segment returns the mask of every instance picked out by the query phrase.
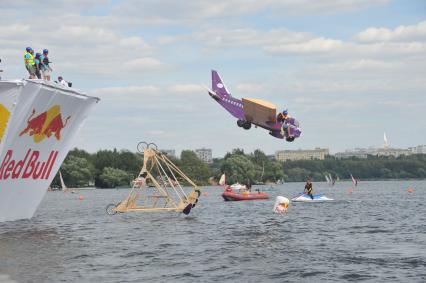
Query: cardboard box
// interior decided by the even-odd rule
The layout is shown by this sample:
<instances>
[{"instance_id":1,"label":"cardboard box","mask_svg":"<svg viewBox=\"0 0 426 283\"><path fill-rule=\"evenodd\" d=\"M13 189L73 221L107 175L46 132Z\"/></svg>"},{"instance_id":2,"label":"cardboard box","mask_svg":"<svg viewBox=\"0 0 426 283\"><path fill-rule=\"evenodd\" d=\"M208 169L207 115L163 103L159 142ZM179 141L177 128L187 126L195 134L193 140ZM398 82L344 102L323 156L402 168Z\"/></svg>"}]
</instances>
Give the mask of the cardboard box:
<instances>
[{"instance_id":1,"label":"cardboard box","mask_svg":"<svg viewBox=\"0 0 426 283\"><path fill-rule=\"evenodd\" d=\"M276 123L276 106L270 102L259 99L243 98L243 107L245 115L246 120L255 124L265 125L267 121L269 122Z\"/></svg>"}]
</instances>

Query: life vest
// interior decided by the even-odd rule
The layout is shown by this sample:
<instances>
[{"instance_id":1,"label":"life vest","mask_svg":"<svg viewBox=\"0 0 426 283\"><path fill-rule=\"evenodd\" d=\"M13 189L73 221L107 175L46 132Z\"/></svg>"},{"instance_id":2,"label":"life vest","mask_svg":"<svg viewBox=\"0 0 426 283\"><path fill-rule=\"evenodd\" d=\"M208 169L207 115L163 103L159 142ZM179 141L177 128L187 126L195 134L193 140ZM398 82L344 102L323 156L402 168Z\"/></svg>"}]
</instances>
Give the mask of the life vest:
<instances>
[{"instance_id":1,"label":"life vest","mask_svg":"<svg viewBox=\"0 0 426 283\"><path fill-rule=\"evenodd\" d=\"M24 58L25 64L31 65L35 65L34 58L34 57L31 53L27 52L24 54ZM29 55L29 59L27 58L26 57L27 53Z\"/></svg>"},{"instance_id":2,"label":"life vest","mask_svg":"<svg viewBox=\"0 0 426 283\"><path fill-rule=\"evenodd\" d=\"M307 184L305 186L306 191L307 189L308 194L311 194L313 189L312 183Z\"/></svg>"}]
</instances>

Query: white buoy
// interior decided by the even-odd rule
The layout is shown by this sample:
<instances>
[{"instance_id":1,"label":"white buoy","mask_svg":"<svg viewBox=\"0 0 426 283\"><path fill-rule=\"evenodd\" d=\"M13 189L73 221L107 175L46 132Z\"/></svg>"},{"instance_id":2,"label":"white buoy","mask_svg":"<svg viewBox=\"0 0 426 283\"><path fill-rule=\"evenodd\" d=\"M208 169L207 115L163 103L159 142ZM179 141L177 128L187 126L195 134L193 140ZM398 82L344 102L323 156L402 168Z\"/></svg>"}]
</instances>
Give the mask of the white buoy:
<instances>
[{"instance_id":1,"label":"white buoy","mask_svg":"<svg viewBox=\"0 0 426 283\"><path fill-rule=\"evenodd\" d=\"M277 196L276 199L273 210L274 214L275 213L281 214L286 212L288 208L289 203L289 199L288 199L285 197L281 196Z\"/></svg>"}]
</instances>

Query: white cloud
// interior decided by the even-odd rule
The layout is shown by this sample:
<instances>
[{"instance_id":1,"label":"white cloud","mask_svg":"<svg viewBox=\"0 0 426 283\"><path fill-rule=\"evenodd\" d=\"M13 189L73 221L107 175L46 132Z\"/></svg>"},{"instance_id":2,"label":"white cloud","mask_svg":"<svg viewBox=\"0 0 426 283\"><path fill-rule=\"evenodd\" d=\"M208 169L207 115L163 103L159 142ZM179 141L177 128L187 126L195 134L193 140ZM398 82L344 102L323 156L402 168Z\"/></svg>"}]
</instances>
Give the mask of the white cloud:
<instances>
[{"instance_id":1,"label":"white cloud","mask_svg":"<svg viewBox=\"0 0 426 283\"><path fill-rule=\"evenodd\" d=\"M131 60L124 62L121 66L119 65L117 66L120 71L121 68L121 70L129 72L139 72L156 70L160 70L168 68L168 65L154 58L148 57L142 57L144 58L139 58Z\"/></svg>"},{"instance_id":2,"label":"white cloud","mask_svg":"<svg viewBox=\"0 0 426 283\"><path fill-rule=\"evenodd\" d=\"M0 21L0 39L2 43L0 50L2 56L8 56L6 68L13 70L13 66L21 65L24 48L31 45L37 53L47 47L50 51L50 59L53 63L54 72L61 73L70 73L78 69L79 74L87 74L91 76L102 77L113 75L117 78L135 77L143 72L168 70L170 65L154 57L154 49L140 36L133 35L127 36L117 31L93 25L87 23L84 17L77 18L73 16L70 20L65 17L64 22L57 24L56 19L47 19L43 21L39 18L30 19L20 23L9 23ZM66 24L71 20L75 20L79 24ZM39 24L43 26L43 33L38 30ZM27 38L23 43L22 38Z\"/></svg>"},{"instance_id":3,"label":"white cloud","mask_svg":"<svg viewBox=\"0 0 426 283\"><path fill-rule=\"evenodd\" d=\"M149 85L145 86L131 86L115 87L111 87L101 88L95 89L89 92L92 95L102 97L100 96L107 95L129 96L140 95L149 95L149 96L158 94L160 92L160 88L157 86L152 85Z\"/></svg>"},{"instance_id":4,"label":"white cloud","mask_svg":"<svg viewBox=\"0 0 426 283\"><path fill-rule=\"evenodd\" d=\"M174 93L199 93L204 91L204 89L201 85L193 84L177 84L169 87L168 86L168 91Z\"/></svg>"},{"instance_id":5,"label":"white cloud","mask_svg":"<svg viewBox=\"0 0 426 283\"><path fill-rule=\"evenodd\" d=\"M239 92L246 93L259 93L263 91L265 86L263 84L249 83L241 83L236 86L236 90Z\"/></svg>"},{"instance_id":6,"label":"white cloud","mask_svg":"<svg viewBox=\"0 0 426 283\"><path fill-rule=\"evenodd\" d=\"M273 54L298 54L323 53L332 52L342 47L343 41L321 37L316 37L311 34L303 32L294 32L283 28L266 31L255 29L242 28L232 29L213 28L197 32L193 35L193 39L198 41L202 44L211 49L222 49L231 47L235 48L248 47L255 47L263 49L266 53Z\"/></svg>"},{"instance_id":7,"label":"white cloud","mask_svg":"<svg viewBox=\"0 0 426 283\"><path fill-rule=\"evenodd\" d=\"M274 1L270 1L272 7L274 12L280 13L302 15L307 15L311 14L316 15L329 15L346 12L356 11L364 9L373 6L377 5L381 5L389 3L389 0L346 0L342 1L338 0L323 0L319 1L311 0L278 0Z\"/></svg>"},{"instance_id":8,"label":"white cloud","mask_svg":"<svg viewBox=\"0 0 426 283\"><path fill-rule=\"evenodd\" d=\"M164 105L167 105L167 110L171 110L184 113L191 109L192 112L196 111L189 101L193 102L203 100L208 100L208 95L204 93L202 87L194 84L177 84L167 86L151 85L139 86L135 85L131 86L124 86L100 88L92 90L88 92L91 95L99 97L117 108L123 108L130 107L140 109L148 109L153 110L160 109L164 111ZM188 94L192 95L189 98ZM129 113L130 116L134 114Z\"/></svg>"},{"instance_id":9,"label":"white cloud","mask_svg":"<svg viewBox=\"0 0 426 283\"><path fill-rule=\"evenodd\" d=\"M426 41L426 21L423 21L415 25L410 25L406 26L402 25L395 28L396 29L391 29L380 27L371 27L359 33L355 37L355 39L362 42L374 42L397 41Z\"/></svg>"},{"instance_id":10,"label":"white cloud","mask_svg":"<svg viewBox=\"0 0 426 283\"><path fill-rule=\"evenodd\" d=\"M200 42L210 48L225 48L232 47L239 48L243 46L247 46L262 47L266 48L270 46L283 45L290 43L302 43L307 41L313 39L313 36L307 33L297 32L293 32L283 28L266 31L249 28L237 28L233 29L223 28L210 28L194 33L192 39Z\"/></svg>"},{"instance_id":11,"label":"white cloud","mask_svg":"<svg viewBox=\"0 0 426 283\"><path fill-rule=\"evenodd\" d=\"M178 24L189 25L198 25L207 20L229 21L236 17L255 14L259 12L269 10L279 16L286 15L316 15L320 14L325 15L355 11L376 5L388 4L389 0L324 0L320 1L310 0L218 0L213 3L207 0L189 1L178 1L156 0L135 1L127 1L117 4L112 10L112 15L120 17L125 21L142 24L159 25L174 25Z\"/></svg>"},{"instance_id":12,"label":"white cloud","mask_svg":"<svg viewBox=\"0 0 426 283\"><path fill-rule=\"evenodd\" d=\"M277 45L273 45L262 47L267 52L273 54L286 54L284 53L302 54L323 53L332 52L342 47L343 43L339 40L330 39L324 38L316 38L302 42Z\"/></svg>"}]
</instances>

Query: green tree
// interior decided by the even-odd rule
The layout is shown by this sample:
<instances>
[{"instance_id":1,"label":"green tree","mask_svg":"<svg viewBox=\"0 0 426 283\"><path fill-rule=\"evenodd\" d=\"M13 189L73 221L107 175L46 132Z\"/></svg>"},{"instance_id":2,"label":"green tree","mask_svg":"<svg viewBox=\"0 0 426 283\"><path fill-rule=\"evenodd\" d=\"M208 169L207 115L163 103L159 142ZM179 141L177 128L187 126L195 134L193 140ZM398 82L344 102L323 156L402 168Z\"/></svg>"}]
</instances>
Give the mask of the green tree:
<instances>
[{"instance_id":1,"label":"green tree","mask_svg":"<svg viewBox=\"0 0 426 283\"><path fill-rule=\"evenodd\" d=\"M243 183L249 180L252 182L256 180L259 176L255 166L247 156L239 154L233 154L224 161L221 169L228 177L228 183L243 182Z\"/></svg>"},{"instance_id":2,"label":"green tree","mask_svg":"<svg viewBox=\"0 0 426 283\"><path fill-rule=\"evenodd\" d=\"M94 179L94 168L92 164L86 159L82 157L77 157L72 155L68 155L62 165L60 169L65 183L68 187L82 187L91 185Z\"/></svg>"},{"instance_id":3,"label":"green tree","mask_svg":"<svg viewBox=\"0 0 426 283\"><path fill-rule=\"evenodd\" d=\"M286 175L287 175L289 179L284 181L296 182L294 181L304 181L308 178L312 177L312 175L311 171L308 170L303 168L297 167L296 167L288 170L287 169Z\"/></svg>"},{"instance_id":4,"label":"green tree","mask_svg":"<svg viewBox=\"0 0 426 283\"><path fill-rule=\"evenodd\" d=\"M115 168L109 167L104 167L101 174L100 174L98 179L100 187L105 188L114 188L118 186L124 186L128 187L132 178L130 174L123 170Z\"/></svg>"},{"instance_id":5,"label":"green tree","mask_svg":"<svg viewBox=\"0 0 426 283\"><path fill-rule=\"evenodd\" d=\"M142 156L143 155L136 154L129 151L123 150L118 153L117 159L115 161L114 166L115 168L123 170L136 176L139 172L143 163Z\"/></svg>"},{"instance_id":6,"label":"green tree","mask_svg":"<svg viewBox=\"0 0 426 283\"><path fill-rule=\"evenodd\" d=\"M212 175L209 166L202 161L197 156L193 151L189 150L185 150L181 152L180 165L180 169L191 179L197 184L203 185L208 184L208 178Z\"/></svg>"},{"instance_id":7,"label":"green tree","mask_svg":"<svg viewBox=\"0 0 426 283\"><path fill-rule=\"evenodd\" d=\"M284 173L282 169L282 165L279 162L275 161L269 161L265 167L264 174L262 181L265 182L275 182L279 180L284 178Z\"/></svg>"},{"instance_id":8,"label":"green tree","mask_svg":"<svg viewBox=\"0 0 426 283\"><path fill-rule=\"evenodd\" d=\"M91 154L84 150L76 148L73 149L69 151L67 156L73 156L83 158L87 160L89 162L93 164L93 156Z\"/></svg>"}]
</instances>

